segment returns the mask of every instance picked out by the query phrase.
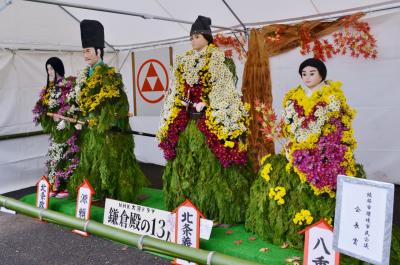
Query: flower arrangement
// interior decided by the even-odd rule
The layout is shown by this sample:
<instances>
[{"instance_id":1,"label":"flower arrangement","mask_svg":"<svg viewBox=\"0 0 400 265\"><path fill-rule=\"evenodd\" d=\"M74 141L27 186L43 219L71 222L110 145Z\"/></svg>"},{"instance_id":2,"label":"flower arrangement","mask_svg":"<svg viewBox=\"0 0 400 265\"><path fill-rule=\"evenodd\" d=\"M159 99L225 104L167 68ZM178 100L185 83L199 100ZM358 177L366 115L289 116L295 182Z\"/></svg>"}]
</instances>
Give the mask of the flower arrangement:
<instances>
[{"instance_id":1,"label":"flower arrangement","mask_svg":"<svg viewBox=\"0 0 400 265\"><path fill-rule=\"evenodd\" d=\"M78 79L77 86L74 93L78 96L78 100L79 106L83 114L85 115L90 112L93 111L101 105L101 103L108 99L117 98L121 96L120 94L119 87L122 87L122 82L120 78L115 78L116 74L114 68L109 68L105 65L100 65L95 68L93 75L91 77L87 77L88 68L84 69L79 76L80 78ZM102 77L106 74L109 78L105 79ZM107 84L103 84L104 80L107 80Z\"/></svg>"},{"instance_id":2,"label":"flower arrangement","mask_svg":"<svg viewBox=\"0 0 400 265\"><path fill-rule=\"evenodd\" d=\"M60 185L60 180L67 180L72 174L78 165L80 161L77 155L80 150L77 145L77 141L78 133L74 133L65 143L57 143L53 140L51 141L49 150L47 155L48 159L46 163L48 168L48 175L49 181L52 185L53 190L58 190Z\"/></svg>"},{"instance_id":3,"label":"flower arrangement","mask_svg":"<svg viewBox=\"0 0 400 265\"><path fill-rule=\"evenodd\" d=\"M314 92L309 99L301 87L294 88L287 94L283 102L284 112L284 134L289 137L291 146L288 155L289 164L287 170L291 168L298 174L302 182L308 182L314 191L316 195L327 193L332 197L335 197L336 183L336 175L341 174L355 176L355 163L353 155L353 151L356 145L356 141L353 136L353 131L351 127L351 122L355 116L355 111L349 108L347 104L344 96L340 89L342 83L330 81L319 90Z\"/></svg>"},{"instance_id":4,"label":"flower arrangement","mask_svg":"<svg viewBox=\"0 0 400 265\"><path fill-rule=\"evenodd\" d=\"M41 90L39 98L32 112L34 113L34 121L36 125L38 124L43 117L46 117L47 112L56 113L65 116L76 116L80 110L78 106L76 98L73 92L76 78L71 76L72 77L63 78L57 81L58 82L54 85L51 81L48 87L45 87ZM57 126L57 130L62 130L65 128L65 124L61 121Z\"/></svg>"},{"instance_id":5,"label":"flower arrangement","mask_svg":"<svg viewBox=\"0 0 400 265\"><path fill-rule=\"evenodd\" d=\"M300 212L296 213L294 218L293 219L293 223L298 225L302 225L305 224L310 225L312 222L314 218L312 216L309 210L303 209Z\"/></svg>"},{"instance_id":6,"label":"flower arrangement","mask_svg":"<svg viewBox=\"0 0 400 265\"><path fill-rule=\"evenodd\" d=\"M45 132L50 133L50 144L46 161L48 177L54 191L59 189L61 180L67 180L80 162L77 156L79 149L76 144L78 132L69 123L64 120L60 121L47 116L47 112L55 113L63 116L72 117L76 117L80 110L77 103L76 95L74 92L74 86L76 81L76 77L67 77L59 80L54 84L50 82L49 86L41 90L40 97L33 110L35 123L38 124L40 122Z\"/></svg>"},{"instance_id":7,"label":"flower arrangement","mask_svg":"<svg viewBox=\"0 0 400 265\"><path fill-rule=\"evenodd\" d=\"M50 82L48 87L44 87L40 90L39 99L32 110L34 117L33 122L34 120L35 125L39 124L42 117L47 113L50 95L51 88L52 88L54 83Z\"/></svg>"},{"instance_id":8,"label":"flower arrangement","mask_svg":"<svg viewBox=\"0 0 400 265\"><path fill-rule=\"evenodd\" d=\"M260 166L264 165L264 163L271 155L272 154L268 154L264 156L260 159Z\"/></svg>"},{"instance_id":9,"label":"flower arrangement","mask_svg":"<svg viewBox=\"0 0 400 265\"><path fill-rule=\"evenodd\" d=\"M168 92L161 115L161 124L156 136L160 142L159 146L164 150L164 157L168 160L172 159L176 156L175 149L180 134L185 129L189 119L186 109L182 104L180 98L188 94L189 89L194 103L202 102L207 106L204 117L198 120L197 126L207 139L208 146L220 161L223 166L227 167L233 164L245 164L247 161L247 145L241 141L246 135L249 122L249 105L241 103L241 92L235 89L233 79L231 73L224 63L225 58L223 53L216 48L212 43L204 50L199 52L192 50L181 56L177 56L175 67L175 79L173 88Z\"/></svg>"},{"instance_id":10,"label":"flower arrangement","mask_svg":"<svg viewBox=\"0 0 400 265\"><path fill-rule=\"evenodd\" d=\"M349 52L352 57L357 58L361 56L366 59L370 58L374 59L378 56L376 40L370 31L370 27L367 22L363 22L353 18L353 19L350 18L344 21L343 30L336 32L332 34L333 40L313 38L308 29L303 27L299 33L301 37L301 53L303 56L312 52L316 58L326 61L326 59L331 58L335 55L345 55Z\"/></svg>"},{"instance_id":11,"label":"flower arrangement","mask_svg":"<svg viewBox=\"0 0 400 265\"><path fill-rule=\"evenodd\" d=\"M283 118L278 119L277 115L270 104L261 103L259 100L256 100L255 105L256 115L256 119L259 123L261 128L260 130L263 136L266 143L273 142L277 141L283 144L283 130L284 122ZM261 161L261 165L263 164Z\"/></svg>"},{"instance_id":12,"label":"flower arrangement","mask_svg":"<svg viewBox=\"0 0 400 265\"><path fill-rule=\"evenodd\" d=\"M216 46L224 50L225 57L230 58L232 58L233 54L233 50L237 54L239 59L241 60L245 59L247 55L243 48L246 44L245 38L242 35L238 38L231 36L226 36L222 34L217 34L213 36L213 41Z\"/></svg>"},{"instance_id":13,"label":"flower arrangement","mask_svg":"<svg viewBox=\"0 0 400 265\"><path fill-rule=\"evenodd\" d=\"M265 164L261 169L261 177L267 182L269 182L270 178L270 173L273 169L271 164L269 163Z\"/></svg>"},{"instance_id":14,"label":"flower arrangement","mask_svg":"<svg viewBox=\"0 0 400 265\"><path fill-rule=\"evenodd\" d=\"M269 195L268 195L271 200L273 200L277 201L278 205L282 205L286 202L285 201L283 198L286 194L286 189L284 187L278 186L274 188L270 188L269 193Z\"/></svg>"}]
</instances>

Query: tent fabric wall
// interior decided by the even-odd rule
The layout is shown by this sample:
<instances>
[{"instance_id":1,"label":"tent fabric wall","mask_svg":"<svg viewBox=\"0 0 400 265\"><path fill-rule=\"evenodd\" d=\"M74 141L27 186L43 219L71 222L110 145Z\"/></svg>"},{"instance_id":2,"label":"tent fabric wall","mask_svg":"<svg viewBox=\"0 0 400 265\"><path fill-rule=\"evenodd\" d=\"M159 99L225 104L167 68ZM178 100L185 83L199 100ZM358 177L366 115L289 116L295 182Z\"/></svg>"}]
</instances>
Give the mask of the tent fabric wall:
<instances>
[{"instance_id":1,"label":"tent fabric wall","mask_svg":"<svg viewBox=\"0 0 400 265\"><path fill-rule=\"evenodd\" d=\"M375 60L354 59L346 56L331 59L327 62L328 78L343 81L343 89L350 105L358 110L354 124L355 134L359 144L356 153L356 160L364 165L369 178L400 184L400 180L396 173L396 166L400 161L400 126L397 122L400 112L400 92L398 83L400 56L400 52L397 48L400 36L397 26L400 22L400 12L365 19L370 23L372 31L378 42L379 58ZM75 74L85 65L80 52L45 52L12 50L0 50L0 135L40 130L40 127L34 127L31 110L38 97L40 87L44 85L46 78L44 63L50 56L58 56L64 61L67 75ZM47 135L20 139L0 141L0 193L33 185L44 172L44 158L48 145ZM297 49L285 54L271 58L271 70L274 105L279 111L284 93L290 88L300 84L301 80L297 73L297 67L304 58ZM143 136L135 136L135 153L139 161L163 165L165 161L155 139ZM132 65L129 50L106 55L106 62L121 69L130 104L130 111L133 111ZM133 117L130 121L134 130L150 133L154 133L158 127L159 117ZM188 49L190 45L186 43L173 46L174 56ZM243 65L237 60L238 73L242 73Z\"/></svg>"},{"instance_id":2,"label":"tent fabric wall","mask_svg":"<svg viewBox=\"0 0 400 265\"><path fill-rule=\"evenodd\" d=\"M21 139L9 140L0 142L0 194L28 187L35 185L42 175L46 174L44 165L45 163L45 154L47 150L48 142L48 137L43 135L41 136L37 136Z\"/></svg>"}]
</instances>

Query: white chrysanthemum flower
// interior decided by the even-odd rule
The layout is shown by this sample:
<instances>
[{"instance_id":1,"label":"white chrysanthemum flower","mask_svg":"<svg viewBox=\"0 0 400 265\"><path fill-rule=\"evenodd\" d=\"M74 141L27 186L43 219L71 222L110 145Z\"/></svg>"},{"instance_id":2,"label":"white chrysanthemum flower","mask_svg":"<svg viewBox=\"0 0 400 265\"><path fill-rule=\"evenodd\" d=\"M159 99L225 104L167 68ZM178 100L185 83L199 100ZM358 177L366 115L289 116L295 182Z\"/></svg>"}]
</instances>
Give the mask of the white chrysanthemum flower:
<instances>
[{"instance_id":1,"label":"white chrysanthemum flower","mask_svg":"<svg viewBox=\"0 0 400 265\"><path fill-rule=\"evenodd\" d=\"M233 80L232 74L224 63L225 58L224 53L213 47L208 67L210 75L209 81L212 87L208 96L209 102L209 106L212 111L211 116L217 124L221 125L220 132L226 135L232 135L233 131L237 130L246 131L246 127L241 120L244 117L248 117L249 115L241 101L241 92L236 89ZM199 82L198 72L205 66L207 55L209 48L200 52L190 51L182 56L177 56L175 66L176 64L175 72L179 67L183 67L183 71L182 76L188 85L193 86ZM178 92L175 90L180 87L179 80L174 83L171 94L170 92L166 98L161 113L161 118L160 129L163 128L171 113L170 112L176 103L175 100Z\"/></svg>"}]
</instances>

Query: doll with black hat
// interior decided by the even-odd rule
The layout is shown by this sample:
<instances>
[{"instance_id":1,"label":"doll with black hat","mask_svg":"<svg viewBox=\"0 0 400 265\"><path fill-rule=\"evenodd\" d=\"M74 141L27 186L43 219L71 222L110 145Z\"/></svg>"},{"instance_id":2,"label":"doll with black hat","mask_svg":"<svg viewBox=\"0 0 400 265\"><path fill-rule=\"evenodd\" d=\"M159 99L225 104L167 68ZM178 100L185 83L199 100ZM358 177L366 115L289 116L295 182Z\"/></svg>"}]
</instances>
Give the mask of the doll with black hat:
<instances>
[{"instance_id":1,"label":"doll with black hat","mask_svg":"<svg viewBox=\"0 0 400 265\"><path fill-rule=\"evenodd\" d=\"M46 61L45 66L47 76L46 85L42 90L39 98L33 110L35 123L41 125L45 133L50 134L50 146L48 151L46 164L47 168L47 176L51 185L51 190L50 195L59 198L64 198L68 197L67 184L69 178L77 164L77 151L76 147L77 131L74 126L64 120L58 120L47 115L53 113L68 117L73 117L78 110L76 102L76 98L72 96L75 79L73 76L65 77L65 71L63 63L58 57L51 57Z\"/></svg>"},{"instance_id":2,"label":"doll with black hat","mask_svg":"<svg viewBox=\"0 0 400 265\"><path fill-rule=\"evenodd\" d=\"M88 64L79 74L76 82L75 91L78 96L78 104L81 112L79 119L87 122L82 129L79 139L81 149L80 154L80 162L69 183L69 190L74 198L76 194L76 188L87 178L95 191L95 199L111 198L128 202L136 202L138 194L147 181L139 166L134 154L134 140L131 134L123 133L131 130L128 118L129 104L124 88L121 75L103 61L104 49L104 26L97 20L83 20L80 25L84 61Z\"/></svg>"},{"instance_id":3,"label":"doll with black hat","mask_svg":"<svg viewBox=\"0 0 400 265\"><path fill-rule=\"evenodd\" d=\"M163 191L165 204L171 211L188 197L198 207L207 218L226 223L238 223L243 222L251 179L248 168L246 137L249 117L247 105L243 104L240 91L236 89L233 75L225 63L226 57L213 43L211 28L211 18L199 16L191 27L190 33L192 49L182 55L177 56L174 66L175 79L173 87L168 91L161 114L161 123L157 135L159 146L163 151L167 162L163 177Z\"/></svg>"}]
</instances>

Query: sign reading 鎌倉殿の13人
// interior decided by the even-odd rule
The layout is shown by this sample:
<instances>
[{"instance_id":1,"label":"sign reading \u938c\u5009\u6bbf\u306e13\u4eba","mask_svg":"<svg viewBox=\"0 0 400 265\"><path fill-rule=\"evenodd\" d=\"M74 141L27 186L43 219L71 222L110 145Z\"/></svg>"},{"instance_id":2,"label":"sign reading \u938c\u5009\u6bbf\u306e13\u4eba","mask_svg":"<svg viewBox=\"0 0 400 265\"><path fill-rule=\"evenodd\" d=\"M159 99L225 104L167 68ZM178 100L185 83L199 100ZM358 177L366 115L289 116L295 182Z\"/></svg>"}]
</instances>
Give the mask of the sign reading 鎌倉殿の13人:
<instances>
[{"instance_id":1,"label":"sign reading \u938c\u5009\u6bbf\u306e13\u4eba","mask_svg":"<svg viewBox=\"0 0 400 265\"><path fill-rule=\"evenodd\" d=\"M105 204L103 222L103 224L121 229L127 231L143 235L147 235L155 238L167 241L171 240L172 223L173 223L172 217L170 212L144 206L115 200L107 198Z\"/></svg>"}]
</instances>

